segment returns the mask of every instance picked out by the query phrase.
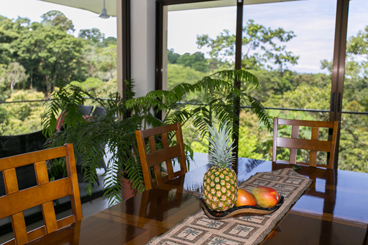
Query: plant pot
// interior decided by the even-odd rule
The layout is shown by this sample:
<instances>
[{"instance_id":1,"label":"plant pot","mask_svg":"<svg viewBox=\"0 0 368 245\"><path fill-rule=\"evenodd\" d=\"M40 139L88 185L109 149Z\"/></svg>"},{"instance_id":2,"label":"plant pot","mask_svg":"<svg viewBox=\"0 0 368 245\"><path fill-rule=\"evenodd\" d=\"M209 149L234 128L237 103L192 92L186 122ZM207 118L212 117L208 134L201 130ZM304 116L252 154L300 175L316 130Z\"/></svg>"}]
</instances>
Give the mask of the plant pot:
<instances>
[{"instance_id":1,"label":"plant pot","mask_svg":"<svg viewBox=\"0 0 368 245\"><path fill-rule=\"evenodd\" d=\"M137 193L138 192L134 189L130 180L126 178L122 177L121 179L120 177L120 183L122 191L122 194L123 200L126 200L130 198L135 196Z\"/></svg>"}]
</instances>

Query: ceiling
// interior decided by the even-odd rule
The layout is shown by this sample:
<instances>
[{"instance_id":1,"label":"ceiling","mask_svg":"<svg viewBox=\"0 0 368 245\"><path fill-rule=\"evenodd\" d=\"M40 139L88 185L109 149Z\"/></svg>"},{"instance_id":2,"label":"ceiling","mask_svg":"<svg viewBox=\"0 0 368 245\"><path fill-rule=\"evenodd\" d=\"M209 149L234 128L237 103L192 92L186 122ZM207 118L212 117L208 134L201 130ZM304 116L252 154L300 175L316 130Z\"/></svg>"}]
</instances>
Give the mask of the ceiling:
<instances>
[{"instance_id":1,"label":"ceiling","mask_svg":"<svg viewBox=\"0 0 368 245\"><path fill-rule=\"evenodd\" d=\"M103 0L39 0L41 1L58 4L60 5L72 7L82 9L98 14L100 14L103 7ZM105 7L107 11L107 14L111 16L116 16L116 0L105 0Z\"/></svg>"}]
</instances>

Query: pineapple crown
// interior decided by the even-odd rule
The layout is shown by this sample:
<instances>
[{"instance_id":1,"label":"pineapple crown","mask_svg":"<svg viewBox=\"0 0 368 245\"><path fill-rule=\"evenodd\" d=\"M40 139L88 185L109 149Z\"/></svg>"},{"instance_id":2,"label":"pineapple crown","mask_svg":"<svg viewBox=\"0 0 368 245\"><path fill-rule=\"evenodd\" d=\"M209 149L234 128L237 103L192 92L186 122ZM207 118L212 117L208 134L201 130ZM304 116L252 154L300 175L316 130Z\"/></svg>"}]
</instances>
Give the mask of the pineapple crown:
<instances>
[{"instance_id":1,"label":"pineapple crown","mask_svg":"<svg viewBox=\"0 0 368 245\"><path fill-rule=\"evenodd\" d=\"M227 125L227 123L225 123L217 129L215 126L211 127L208 124L208 130L210 134L207 138L209 142L209 159L210 163L217 167L222 168L226 168L233 164L234 158L232 154L232 150L234 149L230 134L231 130Z\"/></svg>"}]
</instances>

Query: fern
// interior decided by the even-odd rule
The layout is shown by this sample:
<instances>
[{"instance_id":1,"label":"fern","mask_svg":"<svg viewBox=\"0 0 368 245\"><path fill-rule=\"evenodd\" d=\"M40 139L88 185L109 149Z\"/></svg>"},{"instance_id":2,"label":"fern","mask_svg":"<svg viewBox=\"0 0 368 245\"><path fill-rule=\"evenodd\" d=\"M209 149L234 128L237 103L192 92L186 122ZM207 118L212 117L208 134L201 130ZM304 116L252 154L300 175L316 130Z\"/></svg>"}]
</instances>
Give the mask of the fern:
<instances>
[{"instance_id":1,"label":"fern","mask_svg":"<svg viewBox=\"0 0 368 245\"><path fill-rule=\"evenodd\" d=\"M251 96L253 90L259 87L257 78L252 74L243 70L229 70L215 73L202 79L194 84L182 83L167 91L161 90L148 92L145 96L134 98L134 92L128 92L123 99L118 93L110 95L109 100L104 100L73 86L62 88L52 94L52 100L47 104L45 113L42 119L43 132L48 138L45 147L51 147L60 146L66 143L74 143L74 149L76 154L84 159L82 170L84 177L84 181L88 182L87 193L91 194L92 187L97 181L96 168L100 168L100 161L105 155L104 147L97 147L101 145L106 146L113 155L107 164L107 170L104 177L104 195L108 196L110 205L122 200L120 178L127 177L133 183L133 187L139 192L144 191L144 185L135 138L135 130L180 122L183 126L190 121L203 137L208 136L208 126L213 124L212 120L213 116L227 125L232 125L237 116L233 110L233 102L234 96L239 96L242 103L250 105L260 120L270 129L271 123L267 113L261 103ZM106 114L102 117L98 117L86 122L78 110L78 106L84 103L84 96L91 98L93 104L97 104L106 109ZM52 175L56 175L55 170L64 173L65 166L59 162L52 162L50 167ZM57 118L64 111L64 130L57 132L55 130ZM186 99L192 93L202 93L203 101ZM188 165L193 156L193 152L188 145L185 145ZM124 81L129 91L133 91L133 81ZM241 84L241 89L234 88L233 83L236 78ZM161 110L164 116L161 120L154 114Z\"/></svg>"}]
</instances>

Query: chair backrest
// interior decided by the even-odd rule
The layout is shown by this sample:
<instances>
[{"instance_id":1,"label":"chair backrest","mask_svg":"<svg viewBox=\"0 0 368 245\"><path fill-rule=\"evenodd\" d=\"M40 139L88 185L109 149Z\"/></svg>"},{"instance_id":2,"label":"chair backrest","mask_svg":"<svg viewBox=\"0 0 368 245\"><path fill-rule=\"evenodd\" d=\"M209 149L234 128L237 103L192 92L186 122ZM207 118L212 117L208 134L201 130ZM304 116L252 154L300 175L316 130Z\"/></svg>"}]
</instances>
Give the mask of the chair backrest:
<instances>
[{"instance_id":1,"label":"chair backrest","mask_svg":"<svg viewBox=\"0 0 368 245\"><path fill-rule=\"evenodd\" d=\"M0 172L2 171L6 191L6 195L0 197L0 219L10 216L16 243L23 244L76 222L83 218L77 176L74 155L73 144L67 144L63 146L14 156L0 159ZM16 168L33 164L37 182L36 186L21 190L19 190L16 172ZM36 206L41 206L45 225L27 233L23 211ZM67 170L67 177L49 182L46 161L65 157L65 161ZM66 196L70 196L72 211L73 214L57 221L56 218L53 201ZM14 240L10 240L7 244L14 244Z\"/></svg>"},{"instance_id":2,"label":"chair backrest","mask_svg":"<svg viewBox=\"0 0 368 245\"><path fill-rule=\"evenodd\" d=\"M136 130L136 136L137 142L145 185L146 190L151 189L153 184L157 185L161 185L165 182L174 178L187 172L186 162L183 139L182 137L181 124L178 122L171 125L167 125L144 130ZM172 159L176 159L177 157L180 164L180 170L175 173L173 169ZM168 134L176 133L176 145L169 145L169 139ZM162 177L161 170L161 163L165 162L166 164L167 175ZM158 136L162 146L158 149L156 145L156 136ZM151 166L154 170L155 179L154 181L151 175ZM149 153L147 150L145 139L148 138L149 148Z\"/></svg>"},{"instance_id":3,"label":"chair backrest","mask_svg":"<svg viewBox=\"0 0 368 245\"><path fill-rule=\"evenodd\" d=\"M335 154L337 142L338 121L331 122L321 121L308 121L302 120L280 119L276 117L274 118L273 135L273 141L272 162L284 162L292 164L296 164L307 165L314 167L319 167L331 169L333 168ZM284 161L276 160L277 148L290 148L290 154L289 161ZM290 138L278 137L278 130L280 125L291 125L292 129ZM298 149L310 150L309 157L309 162L296 162ZM299 136L299 127L311 127L311 139L301 139ZM326 165L316 163L318 150L319 151L328 153L328 161ZM328 136L328 140L326 141L319 140L319 128L328 128L333 133Z\"/></svg>"}]
</instances>

